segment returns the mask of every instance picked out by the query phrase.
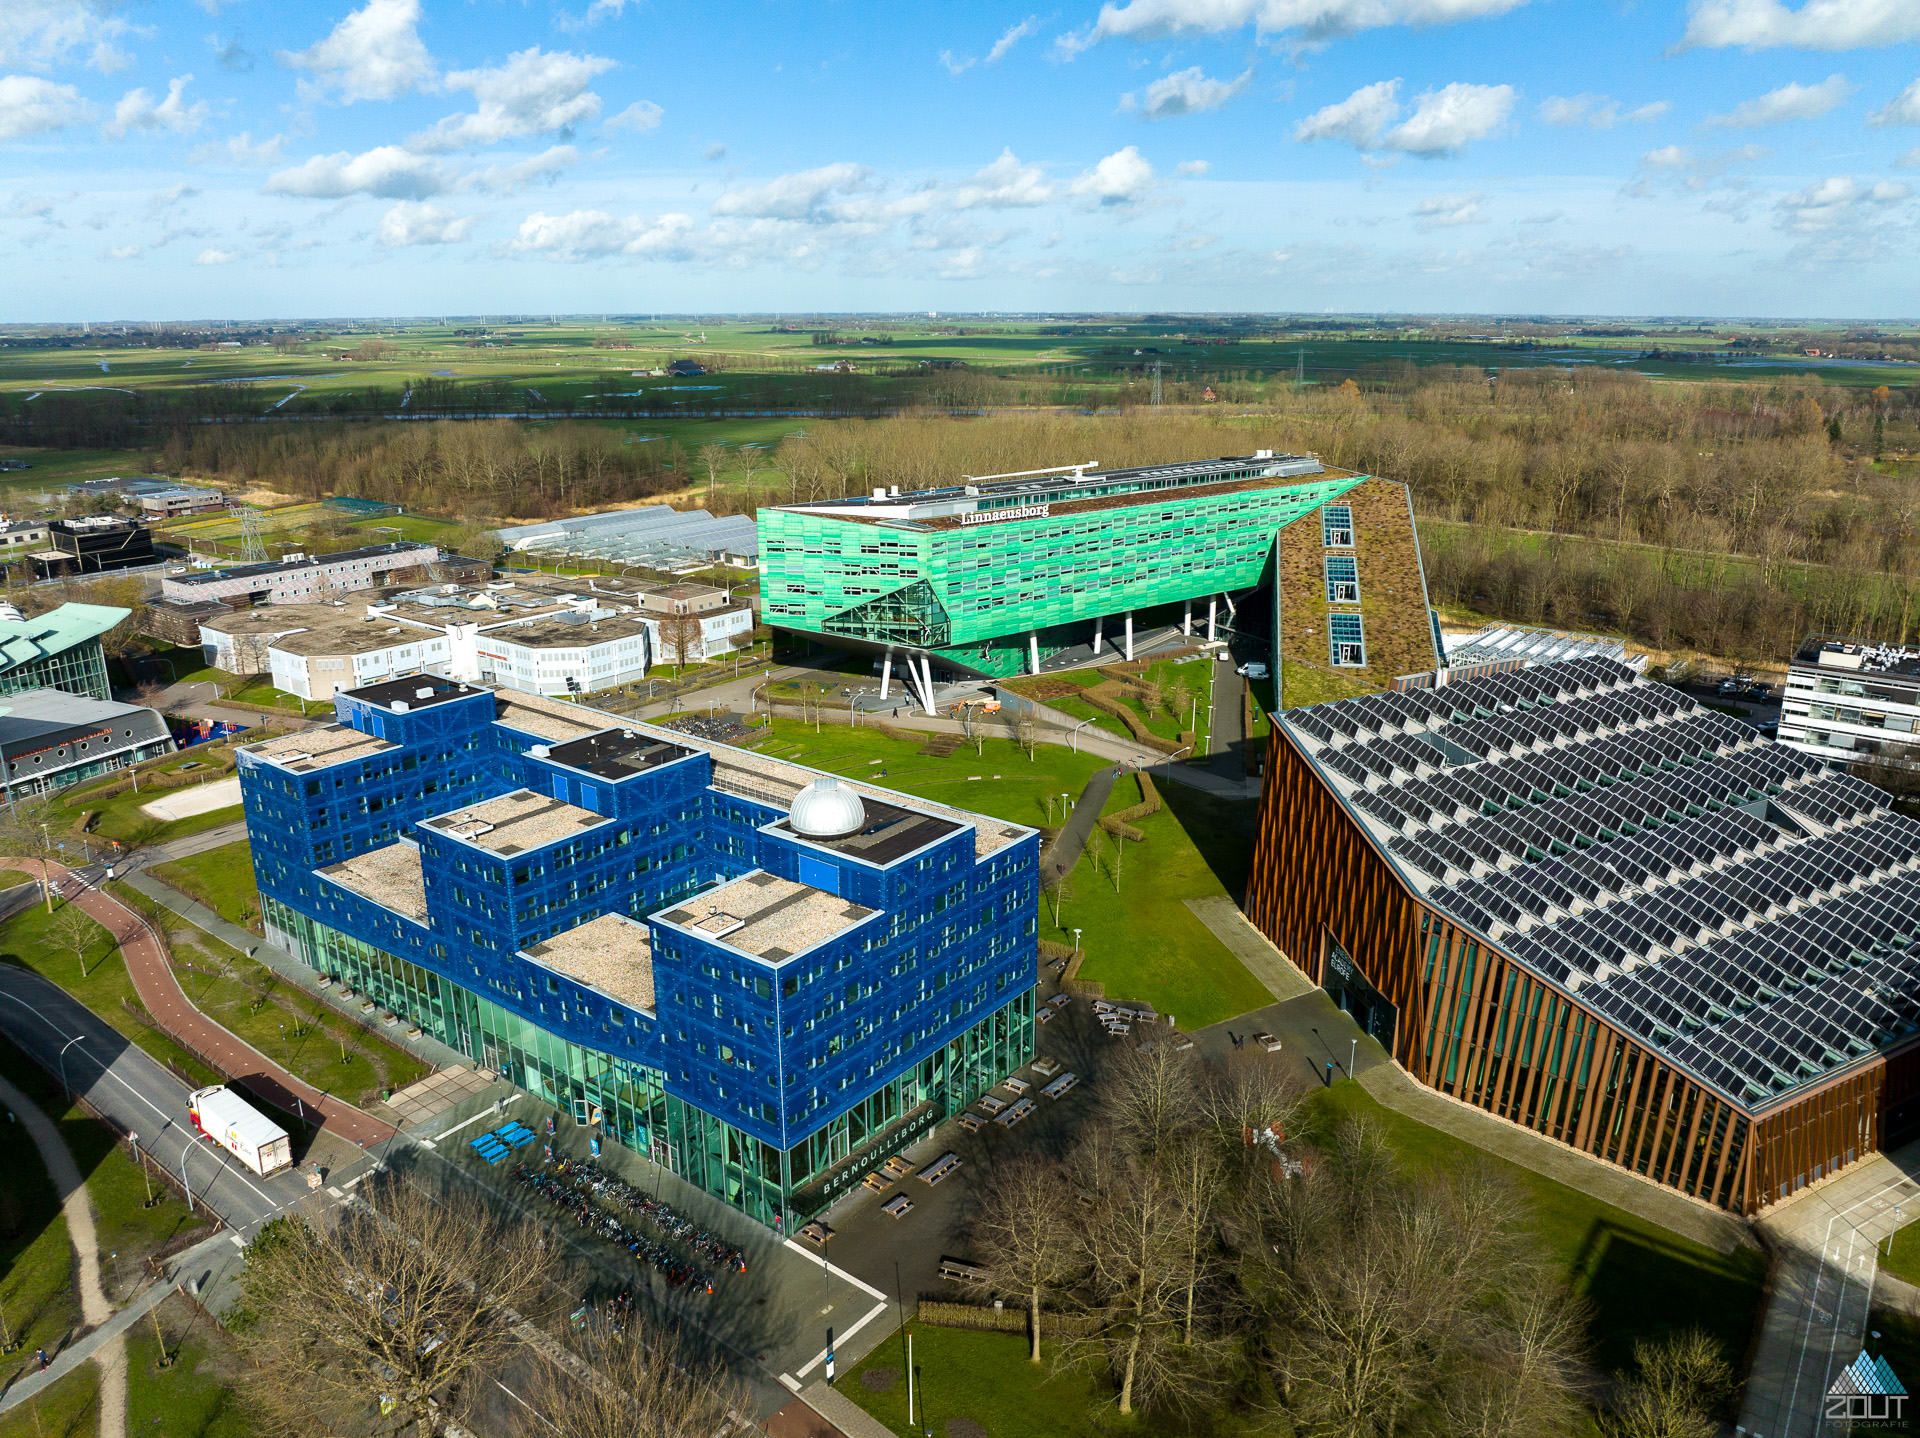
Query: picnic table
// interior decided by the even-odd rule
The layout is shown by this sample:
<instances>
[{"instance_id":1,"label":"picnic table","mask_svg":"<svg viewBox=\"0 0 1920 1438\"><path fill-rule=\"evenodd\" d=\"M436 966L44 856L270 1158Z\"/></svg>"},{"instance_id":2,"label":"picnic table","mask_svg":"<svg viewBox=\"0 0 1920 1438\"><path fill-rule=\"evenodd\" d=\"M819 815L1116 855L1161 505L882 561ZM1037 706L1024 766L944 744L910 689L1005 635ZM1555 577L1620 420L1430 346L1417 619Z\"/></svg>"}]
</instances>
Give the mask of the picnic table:
<instances>
[{"instance_id":1,"label":"picnic table","mask_svg":"<svg viewBox=\"0 0 1920 1438\"><path fill-rule=\"evenodd\" d=\"M977 1114L969 1110L963 1112L958 1120L961 1126L967 1133L976 1133L985 1126L986 1120Z\"/></svg>"},{"instance_id":2,"label":"picnic table","mask_svg":"<svg viewBox=\"0 0 1920 1438\"><path fill-rule=\"evenodd\" d=\"M1035 1023L1043 1025L1051 1021L1055 1015L1055 1011L1051 1008L1043 1005L1035 1012Z\"/></svg>"},{"instance_id":3,"label":"picnic table","mask_svg":"<svg viewBox=\"0 0 1920 1438\"><path fill-rule=\"evenodd\" d=\"M1010 1128L1022 1121L1036 1109L1032 1099L1024 1097L996 1118L994 1122L1005 1127Z\"/></svg>"},{"instance_id":4,"label":"picnic table","mask_svg":"<svg viewBox=\"0 0 1920 1438\"><path fill-rule=\"evenodd\" d=\"M949 1152L921 1171L919 1177L931 1186L936 1185L952 1175L962 1165L962 1160L955 1153Z\"/></svg>"},{"instance_id":5,"label":"picnic table","mask_svg":"<svg viewBox=\"0 0 1920 1438\"><path fill-rule=\"evenodd\" d=\"M1003 1100L992 1094L986 1094L978 1102L979 1106L987 1112L989 1116L996 1115L1007 1107L1007 1101Z\"/></svg>"},{"instance_id":6,"label":"picnic table","mask_svg":"<svg viewBox=\"0 0 1920 1438\"><path fill-rule=\"evenodd\" d=\"M902 1179L913 1175L916 1166L897 1154L882 1165L882 1171L897 1179Z\"/></svg>"},{"instance_id":7,"label":"picnic table","mask_svg":"<svg viewBox=\"0 0 1920 1438\"><path fill-rule=\"evenodd\" d=\"M876 1193L882 1192L891 1187L894 1181L892 1177L877 1171L867 1175L863 1180L863 1186Z\"/></svg>"},{"instance_id":8,"label":"picnic table","mask_svg":"<svg viewBox=\"0 0 1920 1438\"><path fill-rule=\"evenodd\" d=\"M1010 1077L1003 1081L1003 1085L1015 1094L1024 1096L1033 1087L1028 1081L1015 1077Z\"/></svg>"},{"instance_id":9,"label":"picnic table","mask_svg":"<svg viewBox=\"0 0 1920 1438\"><path fill-rule=\"evenodd\" d=\"M1054 1079L1042 1092L1049 1099L1057 1100L1062 1097L1077 1085L1078 1081L1077 1075L1072 1072L1067 1072Z\"/></svg>"},{"instance_id":10,"label":"picnic table","mask_svg":"<svg viewBox=\"0 0 1920 1438\"><path fill-rule=\"evenodd\" d=\"M900 1194L882 1205L882 1211L897 1220L903 1217L913 1209L914 1205L911 1199L904 1194Z\"/></svg>"}]
</instances>

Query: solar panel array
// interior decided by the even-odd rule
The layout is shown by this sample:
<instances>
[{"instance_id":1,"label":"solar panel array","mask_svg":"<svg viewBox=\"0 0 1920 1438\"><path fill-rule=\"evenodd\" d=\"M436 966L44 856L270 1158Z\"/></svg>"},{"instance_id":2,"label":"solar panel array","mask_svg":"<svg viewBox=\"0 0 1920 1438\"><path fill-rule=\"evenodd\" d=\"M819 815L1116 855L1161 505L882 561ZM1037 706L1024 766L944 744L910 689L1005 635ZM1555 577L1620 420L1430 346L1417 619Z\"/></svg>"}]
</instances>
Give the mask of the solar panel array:
<instances>
[{"instance_id":1,"label":"solar panel array","mask_svg":"<svg viewBox=\"0 0 1920 1438\"><path fill-rule=\"evenodd\" d=\"M1591 656L1408 693L1370 695L1286 712L1284 718L1430 904L1478 932L1621 1030L1735 1100L1751 1104L1771 1100L1920 1028L1920 823L1889 811L1882 791L1772 741L1605 657Z\"/></svg>"}]
</instances>

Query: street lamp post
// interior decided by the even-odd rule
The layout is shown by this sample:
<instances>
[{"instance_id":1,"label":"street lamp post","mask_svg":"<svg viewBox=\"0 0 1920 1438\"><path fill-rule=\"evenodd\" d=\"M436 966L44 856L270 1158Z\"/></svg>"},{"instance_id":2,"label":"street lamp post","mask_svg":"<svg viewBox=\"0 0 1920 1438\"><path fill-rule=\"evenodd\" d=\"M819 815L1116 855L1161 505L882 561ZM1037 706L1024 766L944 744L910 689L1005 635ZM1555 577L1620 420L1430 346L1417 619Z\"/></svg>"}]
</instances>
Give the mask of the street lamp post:
<instances>
[{"instance_id":1,"label":"street lamp post","mask_svg":"<svg viewBox=\"0 0 1920 1438\"><path fill-rule=\"evenodd\" d=\"M72 1097L69 1083L67 1079L64 1066L65 1054L73 1045L82 1041L84 1035L76 1035L67 1042L59 1052L59 1064L63 1087L63 1091L70 1103Z\"/></svg>"},{"instance_id":2,"label":"street lamp post","mask_svg":"<svg viewBox=\"0 0 1920 1438\"><path fill-rule=\"evenodd\" d=\"M1070 733L1070 741L1072 752L1077 753L1077 736L1081 729L1095 722L1093 718L1076 725Z\"/></svg>"},{"instance_id":3,"label":"street lamp post","mask_svg":"<svg viewBox=\"0 0 1920 1438\"><path fill-rule=\"evenodd\" d=\"M1166 756L1163 765L1163 782L1170 782L1170 770L1172 760L1184 753L1190 752L1193 746L1189 745L1176 750Z\"/></svg>"}]
</instances>

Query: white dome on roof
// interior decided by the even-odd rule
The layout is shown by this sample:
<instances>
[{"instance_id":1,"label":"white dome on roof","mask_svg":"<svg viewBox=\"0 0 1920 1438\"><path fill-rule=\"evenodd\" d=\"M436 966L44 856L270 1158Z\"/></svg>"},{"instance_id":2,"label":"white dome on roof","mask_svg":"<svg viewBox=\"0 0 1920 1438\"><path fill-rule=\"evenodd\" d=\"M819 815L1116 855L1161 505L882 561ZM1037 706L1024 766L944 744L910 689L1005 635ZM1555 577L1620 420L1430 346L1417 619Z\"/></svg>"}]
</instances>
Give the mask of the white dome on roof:
<instances>
[{"instance_id":1,"label":"white dome on roof","mask_svg":"<svg viewBox=\"0 0 1920 1438\"><path fill-rule=\"evenodd\" d=\"M804 788L796 795L790 810L789 821L795 833L812 838L835 838L854 833L862 827L865 819L864 805L857 793L843 785L833 776L823 776Z\"/></svg>"}]
</instances>

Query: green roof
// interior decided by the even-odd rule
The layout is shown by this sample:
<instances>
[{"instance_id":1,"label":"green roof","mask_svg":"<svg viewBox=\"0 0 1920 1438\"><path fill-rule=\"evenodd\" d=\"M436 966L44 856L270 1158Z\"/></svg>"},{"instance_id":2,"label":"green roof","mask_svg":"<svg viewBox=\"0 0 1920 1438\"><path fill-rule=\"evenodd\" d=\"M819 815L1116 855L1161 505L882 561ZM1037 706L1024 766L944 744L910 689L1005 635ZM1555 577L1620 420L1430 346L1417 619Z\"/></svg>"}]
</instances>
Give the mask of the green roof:
<instances>
[{"instance_id":1,"label":"green roof","mask_svg":"<svg viewBox=\"0 0 1920 1438\"><path fill-rule=\"evenodd\" d=\"M103 634L129 617L132 611L127 608L80 603L67 603L45 614L21 620L0 620L0 672L62 653Z\"/></svg>"}]
</instances>

